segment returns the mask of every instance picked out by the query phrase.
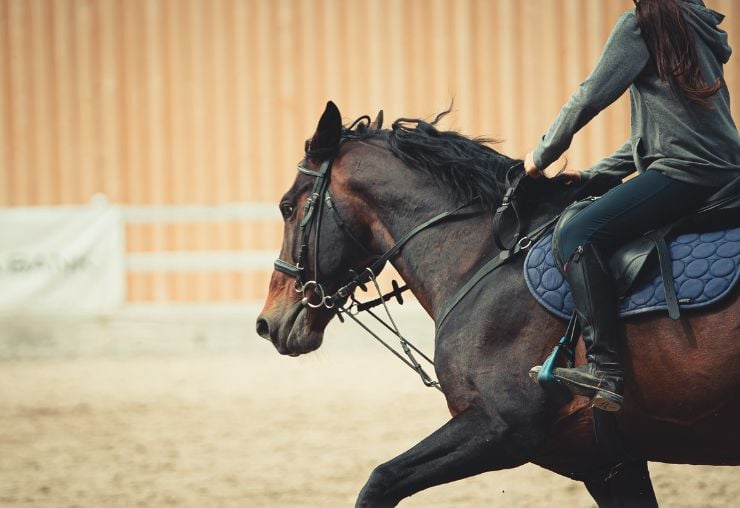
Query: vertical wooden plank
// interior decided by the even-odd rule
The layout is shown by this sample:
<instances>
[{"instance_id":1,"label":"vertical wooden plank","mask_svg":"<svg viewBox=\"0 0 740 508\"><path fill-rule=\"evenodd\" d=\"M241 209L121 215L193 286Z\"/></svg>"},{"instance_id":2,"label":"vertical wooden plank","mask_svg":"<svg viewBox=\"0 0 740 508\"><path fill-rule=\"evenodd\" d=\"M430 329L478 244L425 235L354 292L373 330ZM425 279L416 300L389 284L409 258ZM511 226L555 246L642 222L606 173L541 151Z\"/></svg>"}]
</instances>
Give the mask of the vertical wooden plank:
<instances>
[{"instance_id":1,"label":"vertical wooden plank","mask_svg":"<svg viewBox=\"0 0 740 508\"><path fill-rule=\"evenodd\" d=\"M277 12L275 18L277 39L275 57L279 63L275 78L276 82L274 86L277 93L278 114L274 114L278 120L278 128L282 133L285 150L278 150L274 138L271 143L275 156L273 182L268 195L264 196L263 201L274 202L287 190L295 177L293 170L296 162L303 156L302 138L308 135L298 129L287 129L283 127L300 125L299 116L297 87L303 81L295 64L296 30L299 20L297 19L293 0L282 0L272 3ZM346 83L346 62L336 62L341 68L340 74L343 87L351 87L351 83ZM343 99L338 106L343 112L349 107ZM267 167L260 171L270 171Z\"/></svg>"},{"instance_id":2,"label":"vertical wooden plank","mask_svg":"<svg viewBox=\"0 0 740 508\"><path fill-rule=\"evenodd\" d=\"M29 96L30 85L26 67L24 63L28 50L28 43L27 10L28 4L21 0L9 1L8 27L9 35L9 48L10 58L9 62L11 94L10 107L12 119L13 138L14 142L10 149L13 153L13 165L12 178L9 183L11 205L29 204L29 180L32 170L29 142L31 135L31 119L29 113L31 106Z\"/></svg>"},{"instance_id":3,"label":"vertical wooden plank","mask_svg":"<svg viewBox=\"0 0 740 508\"><path fill-rule=\"evenodd\" d=\"M516 132L517 128L517 106L515 102L515 90L518 85L517 75L515 71L515 61L517 54L515 48L518 42L516 36L516 21L513 17L515 0L498 0L496 14L499 19L515 21L503 23L497 35L497 42L500 58L499 71L501 78L498 82L497 103L497 108L501 113L500 120L504 130L503 135L502 152L511 154L516 153L516 147L519 142Z\"/></svg>"},{"instance_id":4,"label":"vertical wooden plank","mask_svg":"<svg viewBox=\"0 0 740 508\"><path fill-rule=\"evenodd\" d=\"M114 204L122 201L121 186L124 175L121 170L120 162L121 156L121 145L119 135L119 130L121 111L119 106L118 95L121 91L119 69L117 60L120 31L118 4L117 0L102 0L99 5L99 46L97 67L100 73L99 78L100 84L98 129L100 138L100 160L101 186Z\"/></svg>"},{"instance_id":5,"label":"vertical wooden plank","mask_svg":"<svg viewBox=\"0 0 740 508\"><path fill-rule=\"evenodd\" d=\"M371 43L367 44L367 54L366 58L368 86L368 103L372 111L384 109L386 115L394 115L397 113L392 111L384 96L385 85L387 70L383 63L383 58L388 52L388 47L384 37L378 35L385 32L385 23L383 5L379 0L372 2L359 2L362 17L366 20L369 28ZM357 6L357 2L352 3Z\"/></svg>"},{"instance_id":6,"label":"vertical wooden plank","mask_svg":"<svg viewBox=\"0 0 740 508\"><path fill-rule=\"evenodd\" d=\"M250 77L250 59L248 34L250 34L248 20L250 14L247 3L238 0L233 3L232 28L235 35L234 40L233 65L235 76L234 109L236 117L235 121L233 143L237 153L235 162L236 178L234 184L236 201L246 201L250 199L250 192L251 176L249 169L252 165L250 132L249 127L253 113L251 108L254 92L252 87L254 82Z\"/></svg>"},{"instance_id":7,"label":"vertical wooden plank","mask_svg":"<svg viewBox=\"0 0 740 508\"><path fill-rule=\"evenodd\" d=\"M540 77L547 75L547 65L542 55L547 43L543 33L542 19L547 15L543 12L544 7L540 0L532 0L524 2L518 16L519 20L514 25L518 27L519 35L517 44L521 46L520 56L514 59L521 71L510 75L518 83L521 93L517 102L517 106L521 113L520 139L518 143L520 150L514 153L520 156L534 148L538 138L530 134L537 130L534 111L541 111L543 106L543 97L549 84ZM538 37L531 37L531 34L538 34Z\"/></svg>"},{"instance_id":8,"label":"vertical wooden plank","mask_svg":"<svg viewBox=\"0 0 740 508\"><path fill-rule=\"evenodd\" d=\"M500 113L497 107L498 103L494 98L501 92L498 88L499 64L499 49L496 44L495 34L500 30L498 17L494 15L495 9L495 4L487 0L478 0L477 15L472 21L475 26L475 37L474 44L477 48L477 86L475 96L477 115L477 121L475 127L475 132L490 138L500 138L502 126L498 119Z\"/></svg>"},{"instance_id":9,"label":"vertical wooden plank","mask_svg":"<svg viewBox=\"0 0 740 508\"><path fill-rule=\"evenodd\" d=\"M453 67L453 72L457 114L456 119L459 123L461 132L468 134L472 133L471 129L474 122L475 110L473 95L475 91L474 80L474 70L472 62L474 49L473 48L471 20L474 16L471 7L471 0L464 0L452 3L451 16L452 24L450 28L454 48Z\"/></svg>"},{"instance_id":10,"label":"vertical wooden plank","mask_svg":"<svg viewBox=\"0 0 740 508\"><path fill-rule=\"evenodd\" d=\"M10 53L9 26L10 21L8 0L0 1L0 65L2 65L2 72L0 72L0 179L3 183L0 187L0 205L7 206L11 204L12 200L11 188L14 177L14 160L12 148L14 137L12 115L12 87L10 79L10 72L7 71L11 57Z\"/></svg>"},{"instance_id":11,"label":"vertical wooden plank","mask_svg":"<svg viewBox=\"0 0 740 508\"><path fill-rule=\"evenodd\" d=\"M384 41L387 49L383 53L386 63L385 79L386 85L383 89L386 103L395 116L405 116L404 91L407 80L407 71L404 61L403 50L404 44L403 15L402 8L404 3L385 0L383 3L387 18L385 21L387 25L387 35Z\"/></svg>"},{"instance_id":12,"label":"vertical wooden plank","mask_svg":"<svg viewBox=\"0 0 740 508\"><path fill-rule=\"evenodd\" d=\"M162 0L147 0L144 5L144 74L145 78L144 89L146 112L145 120L148 146L146 162L147 183L146 187L147 193L143 198L145 202L153 204L163 204L166 200L166 168L164 162L166 132L164 126L164 67L163 56L164 46L162 41L164 21ZM156 301L166 300L167 292L165 273L155 272L152 276L152 299ZM164 247L164 229L161 224L156 224L145 238L150 250L162 251Z\"/></svg>"},{"instance_id":13,"label":"vertical wooden plank","mask_svg":"<svg viewBox=\"0 0 740 508\"><path fill-rule=\"evenodd\" d=\"M524 59L525 72L522 81L531 85L523 92L523 108L528 119L526 128L525 152L532 150L553 121L560 106L561 98L560 94L562 79L560 70L562 66L561 54L561 31L569 29L563 26L567 22L562 16L558 16L558 7L563 2L557 1L539 0L533 9L528 10L524 23L529 31L541 35L531 40L536 44L528 44ZM562 23L554 23L553 20L562 20Z\"/></svg>"},{"instance_id":14,"label":"vertical wooden plank","mask_svg":"<svg viewBox=\"0 0 740 508\"><path fill-rule=\"evenodd\" d=\"M141 63L144 58L142 40L144 36L142 26L144 22L141 2L123 2L121 6L122 22L122 35L120 53L122 76L122 92L124 125L122 139L126 151L124 172L125 178L125 202L131 204L140 204L144 202L146 179L146 156L143 131L146 115L146 107L143 86L144 78L141 68ZM129 278L129 290L133 300L149 300L151 296L150 278L142 275ZM127 235L128 251L148 250L148 234L145 230L137 229Z\"/></svg>"},{"instance_id":15,"label":"vertical wooden plank","mask_svg":"<svg viewBox=\"0 0 740 508\"><path fill-rule=\"evenodd\" d=\"M74 32L74 47L77 63L76 74L77 116L79 120L78 127L78 143L77 148L79 155L75 172L77 178L74 201L80 203L87 202L95 191L95 179L94 156L95 150L94 127L92 108L93 100L91 61L91 54L93 43L91 35L92 29L92 15L93 4L87 1L75 2L75 16L73 28Z\"/></svg>"},{"instance_id":16,"label":"vertical wooden plank","mask_svg":"<svg viewBox=\"0 0 740 508\"><path fill-rule=\"evenodd\" d=\"M255 148L255 158L256 166L250 167L250 178L253 183L251 195L251 201L267 201L269 192L269 182L264 174L260 172L258 168L268 168L271 164L271 157L268 148L270 142L267 133L273 132L272 109L270 86L271 73L269 71L269 39L270 21L269 4L264 0L256 0L250 17L255 21L252 26L255 35L254 46L255 51L252 53L253 71L252 75L255 82L255 95L253 99L255 106L255 120L250 129L250 138Z\"/></svg>"},{"instance_id":17,"label":"vertical wooden plank","mask_svg":"<svg viewBox=\"0 0 740 508\"><path fill-rule=\"evenodd\" d=\"M278 57L272 38L276 25L276 15L273 1L261 0L258 3L257 22L257 46L258 50L256 68L258 72L257 93L259 100L256 110L259 123L253 133L258 144L257 155L258 165L253 168L254 173L253 178L257 185L256 200L262 202L271 202L278 193L275 183L276 177L270 172L282 170L273 166L277 150L272 145L279 128L276 122L278 103L273 88L278 86L276 80L280 79L279 67L272 65ZM264 228L258 225L257 230L262 242L261 249L275 243L276 233L272 228ZM317 55L317 66L312 72L321 73L325 65L322 61L325 55ZM322 34L314 33L315 38L324 38ZM321 16L314 20L322 20Z\"/></svg>"},{"instance_id":18,"label":"vertical wooden plank","mask_svg":"<svg viewBox=\"0 0 740 508\"><path fill-rule=\"evenodd\" d=\"M188 38L187 9L182 9L180 0L167 0L163 8L165 21L163 29L163 36L166 40L164 58L167 78L164 85L169 107L166 117L166 149L167 171L168 203L181 204L188 202L186 191L190 175L187 155L192 143L184 136L187 129L187 96L189 83L185 69L189 53ZM186 233L183 223L176 223L167 229L166 240L173 250L179 250ZM186 290L184 279L181 273L175 272L170 277L168 292L175 299L181 298Z\"/></svg>"},{"instance_id":19,"label":"vertical wooden plank","mask_svg":"<svg viewBox=\"0 0 740 508\"><path fill-rule=\"evenodd\" d=\"M43 0L33 0L30 4L30 19L31 23L30 32L31 43L29 59L26 64L32 67L32 72L31 89L33 108L28 114L33 114L34 129L29 141L36 158L34 166L27 169L33 176L36 195L30 204L51 204L53 181L52 177L51 134L50 128L53 123L53 111L49 100L51 93L50 87L54 85L50 77L49 46L49 16L44 7L47 2Z\"/></svg>"},{"instance_id":20,"label":"vertical wooden plank","mask_svg":"<svg viewBox=\"0 0 740 508\"><path fill-rule=\"evenodd\" d=\"M429 21L430 31L434 36L427 39L428 49L435 57L429 62L429 66L426 70L431 77L428 81L428 90L425 94L428 102L427 106L438 110L440 104L448 104L451 97L451 92L445 82L440 77L443 73L441 68L444 64L447 58L444 52L447 48L443 29L445 17L443 0L434 0L427 3L430 18ZM405 113L398 111L392 111L393 117L405 115Z\"/></svg>"},{"instance_id":21,"label":"vertical wooden plank","mask_svg":"<svg viewBox=\"0 0 740 508\"><path fill-rule=\"evenodd\" d=\"M76 171L77 162L78 126L76 111L76 82L75 75L76 61L73 46L73 27L74 5L70 2L59 2L55 5L54 28L54 54L55 74L58 80L55 86L56 94L56 102L59 107L55 132L59 163L59 202L64 203L74 202L73 197L75 191Z\"/></svg>"},{"instance_id":22,"label":"vertical wooden plank","mask_svg":"<svg viewBox=\"0 0 740 508\"><path fill-rule=\"evenodd\" d=\"M228 185L229 175L228 169L230 162L229 148L226 142L226 126L227 112L225 106L227 98L226 75L226 68L225 63L227 43L225 39L226 35L226 29L223 18L225 8L223 0L217 0L211 3L212 16L210 22L211 55L210 56L212 78L212 105L211 109L213 117L211 146L214 151L211 164L212 168L211 173L213 182L211 202L216 203L222 203L229 199ZM227 243L228 223L222 221L211 226L211 233L208 246L204 246L205 249L224 249ZM222 300L226 299L228 275L225 271L213 273L211 284L213 289L212 298Z\"/></svg>"},{"instance_id":23,"label":"vertical wooden plank","mask_svg":"<svg viewBox=\"0 0 740 508\"><path fill-rule=\"evenodd\" d=\"M565 80L564 93L560 101L560 106L564 105L577 88L580 83L586 76L588 69L581 64L584 59L582 48L584 34L586 34L585 21L582 12L585 3L581 0L565 0L565 18L569 22L563 29L563 34L565 38L565 58L562 63L566 69ZM565 153L570 168L581 169L578 154L578 148L575 146ZM556 164L562 165L562 160Z\"/></svg>"},{"instance_id":24,"label":"vertical wooden plank","mask_svg":"<svg viewBox=\"0 0 740 508\"><path fill-rule=\"evenodd\" d=\"M209 130L207 108L208 95L210 91L208 87L207 64L209 45L205 38L210 31L208 25L207 7L201 1L192 1L190 5L191 9L191 49L193 53L193 85L193 124L196 142L194 147L195 177L193 182L195 191L193 196L196 203L207 203L209 199L209 185L207 181L207 169L208 163L205 140L209 139ZM198 301L207 300L210 295L210 286L207 274L198 272L194 287ZM207 233L205 228L199 227L194 238L198 249L202 249L207 240Z\"/></svg>"},{"instance_id":25,"label":"vertical wooden plank","mask_svg":"<svg viewBox=\"0 0 740 508\"><path fill-rule=\"evenodd\" d=\"M234 146L236 150L236 161L234 165L237 173L234 185L237 200L246 202L250 197L250 192L252 159L249 120L252 115L251 105L254 94L253 88L254 80L250 79L250 61L248 57L248 17L250 13L248 6L245 2L235 1L231 20L234 33L234 70L235 76L234 105L235 116L234 129ZM235 234L239 239L241 245L250 234L250 231L244 228L236 228ZM234 282L236 289L235 298L244 298L244 287L238 278Z\"/></svg>"},{"instance_id":26,"label":"vertical wooden plank","mask_svg":"<svg viewBox=\"0 0 740 508\"><path fill-rule=\"evenodd\" d=\"M121 45L124 76L122 95L125 102L124 106L127 160L127 166L125 170L126 180L126 202L139 204L144 202L143 198L146 194L145 187L147 182L146 171L145 135L143 131L145 126L146 110L142 85L144 78L141 68L141 63L144 57L142 43L144 36L142 32L143 15L141 2L126 2L122 6L124 36Z\"/></svg>"},{"instance_id":27,"label":"vertical wooden plank","mask_svg":"<svg viewBox=\"0 0 740 508\"><path fill-rule=\"evenodd\" d=\"M144 71L143 91L146 117L142 118L142 123L149 148L144 163L146 170L146 183L145 195L141 197L143 202L157 204L164 203L166 191L164 177L165 170L164 161L164 140L166 133L164 129L163 71L164 67L162 53L163 48L162 39L162 27L163 23L162 4L161 0L148 0L143 3L144 9L143 13L144 41L143 53Z\"/></svg>"}]
</instances>

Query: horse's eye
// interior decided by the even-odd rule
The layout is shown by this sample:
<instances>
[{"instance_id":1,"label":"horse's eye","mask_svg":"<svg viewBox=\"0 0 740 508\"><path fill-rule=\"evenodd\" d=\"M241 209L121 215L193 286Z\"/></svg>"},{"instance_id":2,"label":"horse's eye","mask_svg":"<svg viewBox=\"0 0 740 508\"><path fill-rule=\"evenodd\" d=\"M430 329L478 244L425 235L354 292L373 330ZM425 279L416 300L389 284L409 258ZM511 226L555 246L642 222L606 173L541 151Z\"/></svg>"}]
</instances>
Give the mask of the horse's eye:
<instances>
[{"instance_id":1,"label":"horse's eye","mask_svg":"<svg viewBox=\"0 0 740 508\"><path fill-rule=\"evenodd\" d=\"M283 217L286 220L290 219L293 215L295 208L294 206L288 203L284 203L280 205L280 210Z\"/></svg>"}]
</instances>

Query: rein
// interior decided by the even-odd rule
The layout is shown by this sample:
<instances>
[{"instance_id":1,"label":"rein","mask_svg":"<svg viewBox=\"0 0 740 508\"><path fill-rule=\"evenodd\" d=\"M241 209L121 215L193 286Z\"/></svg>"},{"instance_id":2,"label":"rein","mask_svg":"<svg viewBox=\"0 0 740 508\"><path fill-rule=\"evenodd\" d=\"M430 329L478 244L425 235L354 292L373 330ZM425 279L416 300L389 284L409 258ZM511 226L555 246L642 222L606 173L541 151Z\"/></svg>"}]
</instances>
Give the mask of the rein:
<instances>
[{"instance_id":1,"label":"rein","mask_svg":"<svg viewBox=\"0 0 740 508\"><path fill-rule=\"evenodd\" d=\"M434 362L401 334L385 302L395 297L402 304L402 293L409 288L405 285L401 287L393 280L393 291L383 295L375 277L391 259L414 237L421 232L448 220L480 215L485 210L476 210L466 213L459 213L472 205L474 201L467 202L453 209L440 213L411 229L382 254L374 255L350 232L335 206L328 189L331 169L334 158L330 157L322 162L317 172L300 165L297 171L316 178L312 191L304 207L304 214L300 223L301 241L297 261L295 265L279 258L274 261L274 269L295 279L295 291L302 294L302 305L313 309L324 308L335 311L340 321L344 322L343 314L348 316L421 377L425 386L441 389L440 384L429 375L415 357L414 352L433 367ZM506 179L507 187L504 197L494 216L494 240L500 250L499 254L482 266L448 302L436 319L436 330L439 330L451 312L483 278L521 252L525 251L547 232L560 216L555 217L520 238L520 222L516 202L516 192L525 172L520 171L511 179L510 174L521 167L523 163L517 163L509 169ZM377 259L359 273L350 270L351 278L333 294L329 294L323 284L318 281L319 240L324 206L341 231L367 254ZM405 358L356 317L361 312L367 312L399 339ZM506 248L500 236L500 226L504 216L509 210L513 210L516 220L512 246ZM371 281L379 297L369 302L359 302L354 295L356 288L367 290L367 282ZM315 220L316 230L313 253L313 279L308 279L306 267L310 236ZM389 321L385 321L370 309L379 305L383 306Z\"/></svg>"}]
</instances>

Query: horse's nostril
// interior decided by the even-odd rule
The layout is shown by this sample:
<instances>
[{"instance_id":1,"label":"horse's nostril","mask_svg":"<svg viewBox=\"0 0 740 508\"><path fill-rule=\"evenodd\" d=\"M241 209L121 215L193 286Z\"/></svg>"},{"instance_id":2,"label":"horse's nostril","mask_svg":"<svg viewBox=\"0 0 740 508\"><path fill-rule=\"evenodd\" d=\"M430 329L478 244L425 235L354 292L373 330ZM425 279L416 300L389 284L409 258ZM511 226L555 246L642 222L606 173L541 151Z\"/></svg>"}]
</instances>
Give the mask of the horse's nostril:
<instances>
[{"instance_id":1,"label":"horse's nostril","mask_svg":"<svg viewBox=\"0 0 740 508\"><path fill-rule=\"evenodd\" d=\"M256 330L258 334L263 338L268 339L270 338L269 331L269 325L266 319L262 318L258 318L256 325Z\"/></svg>"}]
</instances>

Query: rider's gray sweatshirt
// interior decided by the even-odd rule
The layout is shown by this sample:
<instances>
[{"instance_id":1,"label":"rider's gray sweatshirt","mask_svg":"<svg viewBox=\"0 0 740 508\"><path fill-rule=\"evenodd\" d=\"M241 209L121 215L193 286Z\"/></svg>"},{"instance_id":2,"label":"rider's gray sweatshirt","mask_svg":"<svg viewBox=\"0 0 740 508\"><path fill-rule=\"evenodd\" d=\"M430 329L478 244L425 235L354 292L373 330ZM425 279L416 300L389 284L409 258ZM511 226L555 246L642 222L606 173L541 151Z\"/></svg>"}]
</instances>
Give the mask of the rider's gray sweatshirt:
<instances>
[{"instance_id":1,"label":"rider's gray sweatshirt","mask_svg":"<svg viewBox=\"0 0 740 508\"><path fill-rule=\"evenodd\" d=\"M600 161L582 174L586 178L596 173L609 173L624 177L635 171L656 170L676 179L701 185L721 186L740 175L740 137L731 116L729 93L725 85L709 100L713 107L708 110L692 103L678 89L672 90L670 83L662 82L655 68L637 22L635 10L631 9L620 17L609 38L594 70L565 105L534 152L535 165L545 168L559 158L570 145L575 133L629 88L631 103L631 138L612 155ZM727 42L727 33L718 27L724 16L704 6L702 0L682 0L686 19L693 28L701 72L706 83L713 84L718 78L723 80L723 65L730 57L731 49Z\"/></svg>"}]
</instances>

